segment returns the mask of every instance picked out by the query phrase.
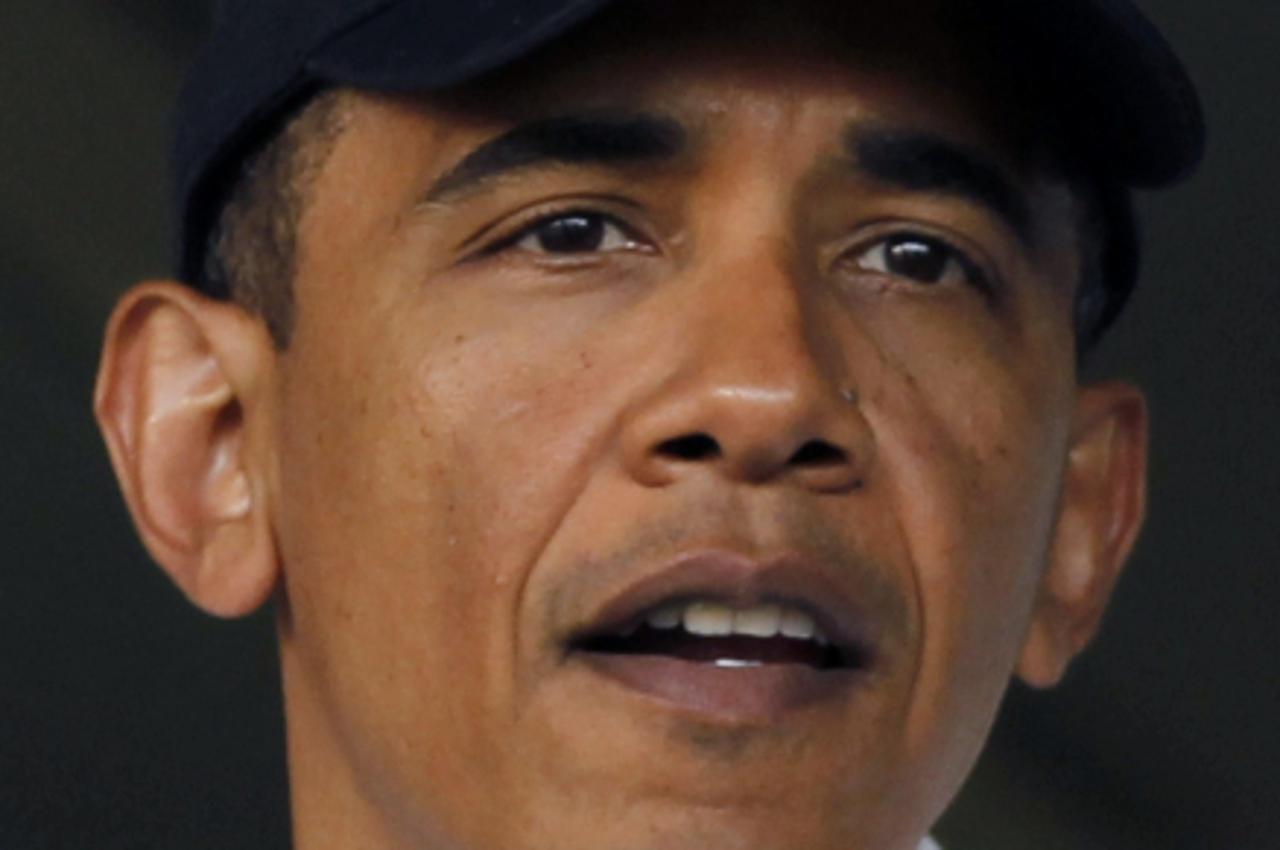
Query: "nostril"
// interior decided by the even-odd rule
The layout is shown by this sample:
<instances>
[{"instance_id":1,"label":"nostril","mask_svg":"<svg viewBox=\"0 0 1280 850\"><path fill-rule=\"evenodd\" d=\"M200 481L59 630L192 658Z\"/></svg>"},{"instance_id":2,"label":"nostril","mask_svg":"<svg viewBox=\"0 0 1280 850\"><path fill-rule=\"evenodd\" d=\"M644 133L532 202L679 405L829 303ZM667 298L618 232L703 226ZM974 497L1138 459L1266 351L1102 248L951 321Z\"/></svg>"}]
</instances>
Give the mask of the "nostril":
<instances>
[{"instance_id":1,"label":"nostril","mask_svg":"<svg viewBox=\"0 0 1280 850\"><path fill-rule=\"evenodd\" d=\"M789 464L794 466L815 467L831 466L846 463L848 459L844 451L833 445L824 441L811 440L799 448L789 460Z\"/></svg>"},{"instance_id":2,"label":"nostril","mask_svg":"<svg viewBox=\"0 0 1280 850\"><path fill-rule=\"evenodd\" d=\"M664 441L657 448L657 453L661 455L687 461L694 461L718 458L722 453L719 445L714 438L706 434L698 433Z\"/></svg>"}]
</instances>

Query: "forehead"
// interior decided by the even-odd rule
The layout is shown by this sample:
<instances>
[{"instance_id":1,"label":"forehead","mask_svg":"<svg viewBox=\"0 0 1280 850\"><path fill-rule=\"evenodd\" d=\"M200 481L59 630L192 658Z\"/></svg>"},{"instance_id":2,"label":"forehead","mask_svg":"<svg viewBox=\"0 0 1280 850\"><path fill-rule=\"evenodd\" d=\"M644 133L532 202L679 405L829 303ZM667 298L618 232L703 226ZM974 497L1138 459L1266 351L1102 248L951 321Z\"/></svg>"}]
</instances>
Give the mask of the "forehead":
<instances>
[{"instance_id":1,"label":"forehead","mask_svg":"<svg viewBox=\"0 0 1280 850\"><path fill-rule=\"evenodd\" d=\"M370 227L388 233L400 230L432 196L433 185L488 142L516 127L560 116L614 110L673 118L686 134L688 158L673 160L661 174L643 173L652 189L678 185L685 165L706 174L720 162L743 162L743 156L771 157L770 169L779 186L812 187L825 181L851 126L862 124L927 133L977 154L1030 201L1029 242L1065 287L1074 279L1074 215L1070 196L1037 146L1029 143L1031 122L1006 75L993 66L984 32L955 13L955 4L793 3L623 3L542 51L497 73L445 93L380 96L361 94L349 99L348 122L329 166L318 197L340 198L345 224L355 202L371 215ZM372 174L379 169L381 191L369 199ZM308 220L331 204L320 202L307 211Z\"/></svg>"}]
</instances>

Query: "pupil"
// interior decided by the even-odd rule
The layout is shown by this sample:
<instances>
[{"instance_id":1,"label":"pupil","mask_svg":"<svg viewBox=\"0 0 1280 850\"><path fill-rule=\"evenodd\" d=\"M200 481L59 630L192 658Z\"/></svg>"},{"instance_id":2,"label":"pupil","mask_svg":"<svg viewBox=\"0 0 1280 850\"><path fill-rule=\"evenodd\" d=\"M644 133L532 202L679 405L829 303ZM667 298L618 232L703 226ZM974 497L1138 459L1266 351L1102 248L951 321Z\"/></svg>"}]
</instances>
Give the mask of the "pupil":
<instances>
[{"instance_id":1,"label":"pupil","mask_svg":"<svg viewBox=\"0 0 1280 850\"><path fill-rule=\"evenodd\" d=\"M558 253L577 253L597 250L603 242L605 225L603 219L597 216L579 215L569 215L554 220L543 225L538 233L540 247L547 252Z\"/></svg>"},{"instance_id":2,"label":"pupil","mask_svg":"<svg viewBox=\"0 0 1280 850\"><path fill-rule=\"evenodd\" d=\"M922 282L934 283L942 279L950 258L948 252L934 242L917 237L899 237L890 241L886 247L886 260L888 269L891 273Z\"/></svg>"}]
</instances>

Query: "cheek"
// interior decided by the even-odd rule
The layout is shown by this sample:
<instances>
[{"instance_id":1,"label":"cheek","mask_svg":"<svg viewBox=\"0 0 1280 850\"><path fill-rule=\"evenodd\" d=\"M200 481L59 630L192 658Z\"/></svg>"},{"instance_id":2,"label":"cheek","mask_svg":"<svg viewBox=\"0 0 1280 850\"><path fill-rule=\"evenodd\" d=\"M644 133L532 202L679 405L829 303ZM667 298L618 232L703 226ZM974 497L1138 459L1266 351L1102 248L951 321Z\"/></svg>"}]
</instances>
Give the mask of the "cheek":
<instances>
[{"instance_id":1,"label":"cheek","mask_svg":"<svg viewBox=\"0 0 1280 850\"><path fill-rule=\"evenodd\" d=\"M432 446L420 450L432 456L452 485L453 500L445 509L462 527L456 529L465 545L483 554L483 569L497 590L521 581L534 564L563 515L583 487L610 408L601 398L587 344L574 334L558 334L561 344L549 343L516 320L495 331L459 329L445 348L421 359L413 372L410 418L431 434ZM500 591L512 606L519 600Z\"/></svg>"},{"instance_id":2,"label":"cheek","mask_svg":"<svg viewBox=\"0 0 1280 850\"><path fill-rule=\"evenodd\" d=\"M314 378L301 378L287 399L283 435L279 531L289 617L287 650L302 661L309 688L336 714L338 726L375 731L412 722L426 728L447 728L448 718L435 715L447 705L424 694L427 682L449 681L439 670L475 665L492 650L483 639L494 580L487 563L475 556L476 524L456 459L468 452L422 405L410 372L371 348L362 364L328 361ZM457 696L472 710L486 699L483 682L467 679L478 686ZM353 746L353 750L377 752L379 747Z\"/></svg>"},{"instance_id":3,"label":"cheek","mask_svg":"<svg viewBox=\"0 0 1280 850\"><path fill-rule=\"evenodd\" d=\"M1016 619L1015 602L1029 603L1055 516L1075 388L1072 340L1062 304L1048 284L1034 281L1008 296L1007 305L972 310L984 319L960 322L946 311L914 303L873 315L867 329L877 348L878 365L869 390L872 423L897 513L910 546L923 601L934 602L929 589L938 587L936 604L923 605L925 618L938 612L973 613L976 621L995 606L1005 620ZM940 597L972 593L965 606Z\"/></svg>"},{"instance_id":4,"label":"cheek","mask_svg":"<svg viewBox=\"0 0 1280 850\"><path fill-rule=\"evenodd\" d=\"M472 440L447 402L436 405L423 382L425 358L372 339L352 340L361 357L327 357L314 369L302 362L284 404L278 526L286 589L287 627L282 634L282 651L292 703L307 702L325 731L308 740L332 740L366 786L376 783L427 800L445 792L465 796L458 779L476 775L468 765L485 764L487 743L496 737L509 625L502 620L504 586L511 582L487 541L494 529L485 491L469 485L484 472L485 446ZM308 354L302 339L294 356L304 362Z\"/></svg>"},{"instance_id":5,"label":"cheek","mask_svg":"<svg viewBox=\"0 0 1280 850\"><path fill-rule=\"evenodd\" d=\"M1055 518L1061 466L1065 451L1070 369L1049 349L1024 351L1019 358L973 346L957 346L953 357L937 356L948 349L937 345L928 360L886 351L865 411L877 441L877 466L905 553L920 625L908 746L919 753L947 754L936 766L935 781L951 768L957 784L982 745L1023 639ZM927 793L948 785L938 780Z\"/></svg>"},{"instance_id":6,"label":"cheek","mask_svg":"<svg viewBox=\"0 0 1280 850\"><path fill-rule=\"evenodd\" d=\"M298 361L283 404L279 526L291 623L290 643L355 759L370 760L368 776L414 770L399 783L431 800L433 783L472 776L493 779L502 769L499 747L511 740L522 598L540 556L590 474L589 465L609 426L608 401L584 409L583 398L605 399L609 388L584 336L562 327L550 345L533 323L467 320L473 312L423 309L430 319L406 311L360 340L348 321L343 352L312 353L301 336L290 356ZM515 787L515 783L489 782L489 788ZM448 700L434 692L448 682Z\"/></svg>"},{"instance_id":7,"label":"cheek","mask_svg":"<svg viewBox=\"0 0 1280 850\"><path fill-rule=\"evenodd\" d=\"M464 646L483 656L491 648L456 639L455 620L471 626L471 632L513 606L522 571L528 567L576 476L581 438L579 376L590 372L577 356L572 327L541 328L521 316L496 314L491 300L449 287L376 285L384 278L426 280L417 270L396 267L369 274L369 280L344 280L329 289L369 293L363 301L328 299L340 308L304 315L289 359L295 363L286 393L281 503L294 514L286 562L293 573L323 569L323 575L298 591L349 600L365 600L396 616L379 616L379 629L413 621L412 634L430 633L433 650L462 652ZM488 642L499 643L492 628L482 631Z\"/></svg>"}]
</instances>

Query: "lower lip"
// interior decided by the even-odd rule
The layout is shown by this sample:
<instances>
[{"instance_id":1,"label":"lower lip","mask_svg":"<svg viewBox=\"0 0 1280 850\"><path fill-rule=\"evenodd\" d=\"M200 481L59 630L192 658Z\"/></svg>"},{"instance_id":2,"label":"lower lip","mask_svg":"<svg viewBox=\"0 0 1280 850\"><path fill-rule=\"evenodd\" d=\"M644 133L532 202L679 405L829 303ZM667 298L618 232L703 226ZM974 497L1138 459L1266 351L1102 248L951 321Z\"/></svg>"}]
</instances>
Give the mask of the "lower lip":
<instances>
[{"instance_id":1,"label":"lower lip","mask_svg":"<svg viewBox=\"0 0 1280 850\"><path fill-rule=\"evenodd\" d=\"M573 655L594 672L631 689L707 719L729 722L766 723L777 721L788 713L823 702L831 702L849 698L865 678L865 672L854 669L820 669L798 664L765 664L749 667L725 667L666 656L578 652Z\"/></svg>"}]
</instances>

